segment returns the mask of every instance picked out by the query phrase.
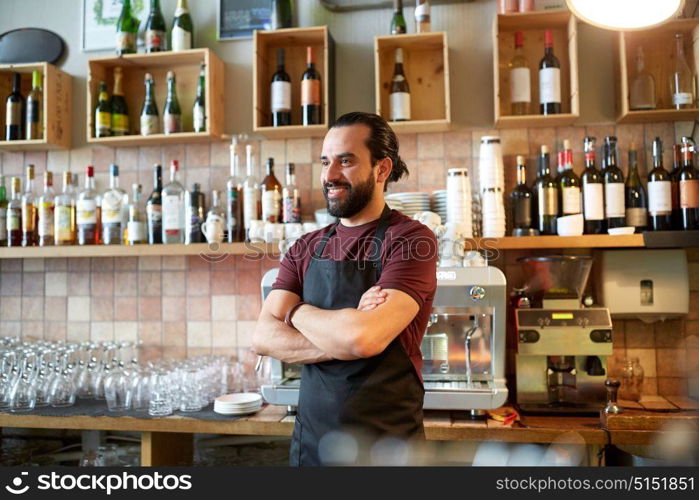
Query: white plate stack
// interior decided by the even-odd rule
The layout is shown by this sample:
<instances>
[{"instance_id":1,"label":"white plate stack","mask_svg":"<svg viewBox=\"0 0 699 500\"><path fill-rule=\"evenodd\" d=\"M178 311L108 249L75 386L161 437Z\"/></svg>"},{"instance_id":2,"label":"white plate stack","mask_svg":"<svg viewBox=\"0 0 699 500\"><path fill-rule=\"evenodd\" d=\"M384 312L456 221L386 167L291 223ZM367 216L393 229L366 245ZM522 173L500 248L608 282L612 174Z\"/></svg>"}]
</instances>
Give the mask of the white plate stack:
<instances>
[{"instance_id":1,"label":"white plate stack","mask_svg":"<svg viewBox=\"0 0 699 500\"><path fill-rule=\"evenodd\" d=\"M416 213L430 210L429 194L421 192L407 192L403 193L393 193L384 197L389 205L394 201L399 201L402 205L402 212L407 216L412 218Z\"/></svg>"},{"instance_id":2,"label":"white plate stack","mask_svg":"<svg viewBox=\"0 0 699 500\"><path fill-rule=\"evenodd\" d=\"M446 222L454 224L463 224L464 232L464 237L471 238L473 234L472 227L472 201L470 181L467 168L453 168L448 170L447 175L447 181L446 200L447 198Z\"/></svg>"},{"instance_id":3,"label":"white plate stack","mask_svg":"<svg viewBox=\"0 0 699 500\"><path fill-rule=\"evenodd\" d=\"M236 393L234 394L229 394L217 397L214 402L214 412L224 415L235 416L251 414L260 410L262 406L262 398L260 394L254 393Z\"/></svg>"},{"instance_id":4,"label":"white plate stack","mask_svg":"<svg viewBox=\"0 0 699 500\"><path fill-rule=\"evenodd\" d=\"M506 229L504 198L504 167L500 139L496 136L483 136L481 140L480 147L479 170L481 204L482 210L482 221L481 236L486 237L505 237Z\"/></svg>"},{"instance_id":5,"label":"white plate stack","mask_svg":"<svg viewBox=\"0 0 699 500\"><path fill-rule=\"evenodd\" d=\"M433 191L431 201L431 211L437 213L441 218L442 224L446 223L447 219L447 192L444 188L444 190L439 190Z\"/></svg>"},{"instance_id":6,"label":"white plate stack","mask_svg":"<svg viewBox=\"0 0 699 500\"><path fill-rule=\"evenodd\" d=\"M403 210L403 206L402 202L396 199L391 199L385 198L386 203L390 209L395 210L402 212Z\"/></svg>"}]
</instances>

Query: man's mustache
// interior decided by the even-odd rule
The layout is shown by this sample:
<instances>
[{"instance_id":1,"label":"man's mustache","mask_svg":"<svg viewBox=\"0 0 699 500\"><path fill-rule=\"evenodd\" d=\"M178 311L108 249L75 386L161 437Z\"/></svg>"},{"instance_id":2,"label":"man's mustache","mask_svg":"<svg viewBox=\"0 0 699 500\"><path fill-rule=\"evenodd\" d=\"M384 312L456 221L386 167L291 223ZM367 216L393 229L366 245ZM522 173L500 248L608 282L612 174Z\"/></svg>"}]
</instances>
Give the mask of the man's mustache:
<instances>
[{"instance_id":1,"label":"man's mustache","mask_svg":"<svg viewBox=\"0 0 699 500\"><path fill-rule=\"evenodd\" d=\"M351 184L347 183L333 182L328 182L323 185L323 189L327 191L329 189L333 188L342 187L350 189L352 188Z\"/></svg>"}]
</instances>

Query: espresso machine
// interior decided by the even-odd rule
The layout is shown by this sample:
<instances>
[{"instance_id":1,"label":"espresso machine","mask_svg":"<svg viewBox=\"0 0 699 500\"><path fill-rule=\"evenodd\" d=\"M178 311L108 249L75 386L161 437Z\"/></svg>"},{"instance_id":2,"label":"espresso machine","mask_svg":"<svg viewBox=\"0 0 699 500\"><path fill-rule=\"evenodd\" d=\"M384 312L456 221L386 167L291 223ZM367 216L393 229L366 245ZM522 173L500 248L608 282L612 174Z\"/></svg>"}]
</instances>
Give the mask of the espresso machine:
<instances>
[{"instance_id":1,"label":"espresso machine","mask_svg":"<svg viewBox=\"0 0 699 500\"><path fill-rule=\"evenodd\" d=\"M421 346L424 364L422 370L425 389L424 409L469 410L475 416L489 409L500 407L505 403L508 393L505 381L506 281L503 272L493 267L448 268L437 269L437 289L429 322ZM268 403L293 407L297 405L301 370L300 365L289 364L272 359L270 384L262 386L262 395ZM277 275L277 269L272 269L262 277L262 289L263 299L269 293Z\"/></svg>"},{"instance_id":2,"label":"espresso machine","mask_svg":"<svg viewBox=\"0 0 699 500\"><path fill-rule=\"evenodd\" d=\"M582 307L582 298L592 265L592 258L584 256L549 256L545 257L528 257L520 259L526 280L524 298L515 311L517 338L516 371L516 394L517 404L523 413L541 413L596 414L604 407L606 399L607 357L612 355L612 325L609 309L598 307Z\"/></svg>"}]
</instances>

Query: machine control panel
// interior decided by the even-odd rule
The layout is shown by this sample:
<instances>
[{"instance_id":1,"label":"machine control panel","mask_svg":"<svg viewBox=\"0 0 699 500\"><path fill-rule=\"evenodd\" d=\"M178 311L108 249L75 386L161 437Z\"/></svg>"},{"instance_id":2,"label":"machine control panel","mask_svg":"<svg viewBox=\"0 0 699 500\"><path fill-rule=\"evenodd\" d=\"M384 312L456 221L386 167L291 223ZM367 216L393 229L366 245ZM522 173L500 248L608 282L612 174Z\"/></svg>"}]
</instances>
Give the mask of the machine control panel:
<instances>
[{"instance_id":1,"label":"machine control panel","mask_svg":"<svg viewBox=\"0 0 699 500\"><path fill-rule=\"evenodd\" d=\"M593 328L598 327L599 331L607 330L611 330L612 323L608 309L604 308L588 308L584 309L571 309L565 310L543 309L517 309L516 314L517 330L569 327L584 328Z\"/></svg>"},{"instance_id":2,"label":"machine control panel","mask_svg":"<svg viewBox=\"0 0 699 500\"><path fill-rule=\"evenodd\" d=\"M603 343L612 343L612 330L604 329L600 329L598 330L593 330L590 334L590 338L592 342Z\"/></svg>"},{"instance_id":3,"label":"machine control panel","mask_svg":"<svg viewBox=\"0 0 699 500\"><path fill-rule=\"evenodd\" d=\"M519 343L533 343L537 342L540 338L539 332L532 330L519 330Z\"/></svg>"},{"instance_id":4,"label":"machine control panel","mask_svg":"<svg viewBox=\"0 0 699 500\"><path fill-rule=\"evenodd\" d=\"M472 300L476 301L481 300L485 297L486 293L484 288L480 286L475 285L470 288L469 293L470 296Z\"/></svg>"}]
</instances>

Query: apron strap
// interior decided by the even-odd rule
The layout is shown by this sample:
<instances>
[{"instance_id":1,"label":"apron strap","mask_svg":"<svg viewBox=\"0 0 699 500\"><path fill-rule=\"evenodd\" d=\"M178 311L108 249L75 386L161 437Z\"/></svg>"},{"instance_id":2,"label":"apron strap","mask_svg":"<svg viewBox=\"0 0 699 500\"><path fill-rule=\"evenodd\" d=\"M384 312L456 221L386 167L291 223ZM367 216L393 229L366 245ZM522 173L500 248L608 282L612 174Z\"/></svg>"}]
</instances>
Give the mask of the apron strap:
<instances>
[{"instance_id":1,"label":"apron strap","mask_svg":"<svg viewBox=\"0 0 699 500\"><path fill-rule=\"evenodd\" d=\"M313 257L316 259L321 259L323 251L327 244L329 240L335 233L337 224L339 224L339 219L323 237L315 252Z\"/></svg>"}]
</instances>

